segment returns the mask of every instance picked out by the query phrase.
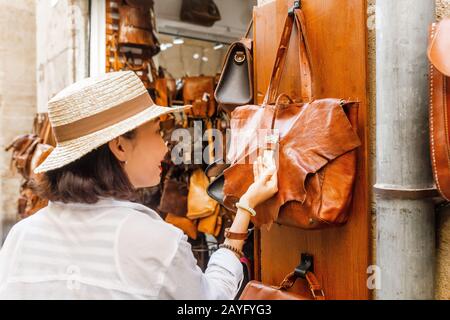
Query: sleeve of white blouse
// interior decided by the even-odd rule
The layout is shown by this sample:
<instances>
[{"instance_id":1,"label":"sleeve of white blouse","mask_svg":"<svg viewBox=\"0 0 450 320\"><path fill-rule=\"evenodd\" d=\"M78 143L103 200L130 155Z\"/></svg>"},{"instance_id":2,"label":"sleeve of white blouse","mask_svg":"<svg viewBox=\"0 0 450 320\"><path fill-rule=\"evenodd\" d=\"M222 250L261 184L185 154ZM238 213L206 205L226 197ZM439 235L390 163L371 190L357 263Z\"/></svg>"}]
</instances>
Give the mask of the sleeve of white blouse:
<instances>
[{"instance_id":1,"label":"sleeve of white blouse","mask_svg":"<svg viewBox=\"0 0 450 320\"><path fill-rule=\"evenodd\" d=\"M197 264L196 260L192 252L190 243L187 240L187 236L183 235L180 239L178 249L167 271L159 296L160 299L190 299L194 300L207 299L217 299L230 300L235 297L243 281L243 268L241 263L234 253L227 249L222 248L213 253L210 257L207 268L204 273Z\"/></svg>"}]
</instances>

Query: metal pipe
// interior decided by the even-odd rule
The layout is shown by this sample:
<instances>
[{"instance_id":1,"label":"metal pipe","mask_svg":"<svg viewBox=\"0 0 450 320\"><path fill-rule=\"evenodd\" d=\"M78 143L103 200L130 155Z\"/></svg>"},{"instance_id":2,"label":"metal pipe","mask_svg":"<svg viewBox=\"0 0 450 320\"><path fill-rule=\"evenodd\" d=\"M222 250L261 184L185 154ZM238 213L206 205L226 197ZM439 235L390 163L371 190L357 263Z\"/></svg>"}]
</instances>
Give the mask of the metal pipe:
<instances>
[{"instance_id":1,"label":"metal pipe","mask_svg":"<svg viewBox=\"0 0 450 320\"><path fill-rule=\"evenodd\" d=\"M380 273L380 287L376 293L376 299L434 299L435 231L434 206L426 192L433 186L429 153L428 112L428 64L426 54L429 24L435 19L435 0L376 0L377 46L377 73L376 160L376 180L375 191L380 191L376 202L377 218L377 229L376 258ZM383 190L396 190L388 198ZM416 193L416 199L410 197Z\"/></svg>"}]
</instances>

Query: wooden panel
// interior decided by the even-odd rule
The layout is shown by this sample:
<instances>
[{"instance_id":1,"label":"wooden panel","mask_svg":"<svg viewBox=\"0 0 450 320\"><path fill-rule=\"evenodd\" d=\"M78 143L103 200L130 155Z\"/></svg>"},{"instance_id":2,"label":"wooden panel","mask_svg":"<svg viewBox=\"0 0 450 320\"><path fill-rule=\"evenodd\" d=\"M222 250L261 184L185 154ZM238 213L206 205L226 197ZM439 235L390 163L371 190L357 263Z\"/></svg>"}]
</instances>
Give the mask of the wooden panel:
<instances>
[{"instance_id":1,"label":"wooden panel","mask_svg":"<svg viewBox=\"0 0 450 320\"><path fill-rule=\"evenodd\" d=\"M366 36L365 19L366 5L364 0L303 0L303 7L306 19L308 37L312 52L315 93L316 98L334 97L360 101L358 133L363 143L358 152L358 172L350 219L345 226L331 229L310 231L275 225L268 231L264 229L260 231L260 243L256 266L260 266L261 277L263 282L276 285L298 264L301 251L313 254L315 258L315 271L322 283L328 299L369 299L369 293L366 283L370 254L369 241L369 229L367 151L366 52ZM258 102L261 103L267 87L288 8L293 4L293 0L278 0L254 9L255 27L254 31L255 43L255 77ZM283 78L279 92L285 92L294 97L299 97L299 71L297 39L292 38Z\"/></svg>"}]
</instances>

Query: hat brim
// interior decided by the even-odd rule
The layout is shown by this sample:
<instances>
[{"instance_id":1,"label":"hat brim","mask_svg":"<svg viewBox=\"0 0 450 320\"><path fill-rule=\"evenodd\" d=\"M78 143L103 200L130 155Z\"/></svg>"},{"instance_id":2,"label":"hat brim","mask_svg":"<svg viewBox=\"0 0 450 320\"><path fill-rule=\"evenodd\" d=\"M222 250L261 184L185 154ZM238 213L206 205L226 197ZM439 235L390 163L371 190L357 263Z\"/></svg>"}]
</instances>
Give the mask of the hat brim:
<instances>
[{"instance_id":1,"label":"hat brim","mask_svg":"<svg viewBox=\"0 0 450 320\"><path fill-rule=\"evenodd\" d=\"M153 105L137 114L113 125L95 132L75 139L62 142L58 144L44 161L34 171L36 174L60 168L82 157L91 151L97 148L119 136L129 131L134 129L147 122L166 114L181 112L192 107L190 105L171 107Z\"/></svg>"}]
</instances>

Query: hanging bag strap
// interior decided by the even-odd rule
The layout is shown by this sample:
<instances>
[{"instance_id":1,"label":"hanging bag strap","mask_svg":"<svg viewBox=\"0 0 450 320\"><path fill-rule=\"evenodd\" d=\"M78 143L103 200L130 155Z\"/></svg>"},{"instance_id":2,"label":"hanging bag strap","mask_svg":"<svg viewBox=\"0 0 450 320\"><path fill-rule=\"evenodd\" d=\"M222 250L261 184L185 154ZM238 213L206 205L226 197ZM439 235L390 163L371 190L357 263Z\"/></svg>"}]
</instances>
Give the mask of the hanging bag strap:
<instances>
[{"instance_id":1,"label":"hanging bag strap","mask_svg":"<svg viewBox=\"0 0 450 320\"><path fill-rule=\"evenodd\" d=\"M299 52L301 83L301 95L302 101L308 102L313 100L312 83L312 71L311 56L306 33L304 16L300 6L300 1L296 1L293 8L289 10L284 27L277 53L269 85L264 100L263 105L269 104L274 101L277 96L278 91L289 45L293 27L294 27L294 22L298 32Z\"/></svg>"}]
</instances>

